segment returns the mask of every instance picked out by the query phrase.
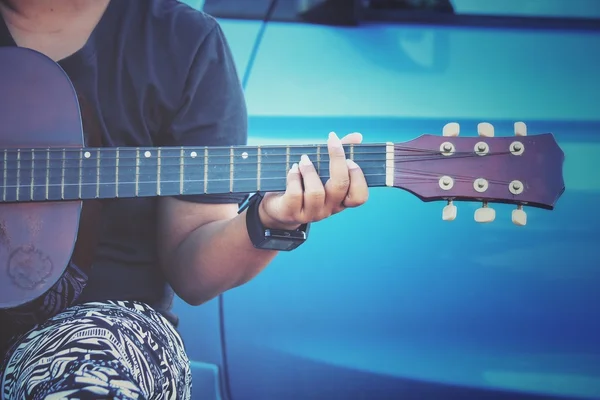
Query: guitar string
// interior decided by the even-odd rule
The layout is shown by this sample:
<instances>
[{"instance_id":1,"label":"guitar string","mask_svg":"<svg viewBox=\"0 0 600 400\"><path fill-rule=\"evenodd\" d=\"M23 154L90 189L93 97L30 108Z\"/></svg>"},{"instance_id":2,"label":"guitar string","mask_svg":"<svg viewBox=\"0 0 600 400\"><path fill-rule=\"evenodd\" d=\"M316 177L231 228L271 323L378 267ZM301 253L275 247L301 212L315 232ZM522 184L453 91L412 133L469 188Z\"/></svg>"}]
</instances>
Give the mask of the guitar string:
<instances>
[{"instance_id":1,"label":"guitar string","mask_svg":"<svg viewBox=\"0 0 600 400\"><path fill-rule=\"evenodd\" d=\"M395 173L403 174L412 173L419 176L435 178L436 181L441 176L451 175L453 179L461 179L465 181L471 181L482 176L451 174L447 172L423 171L415 169L405 168L396 169L394 166ZM47 186L36 182L31 186L31 174L20 177L20 181L27 181L18 185L0 185L0 187L28 187ZM101 174L87 175L80 174L86 179L95 178L96 182L86 182L85 185L114 184L118 182L106 181L98 182L98 177L105 177L107 174ZM385 160L378 160L383 165L362 167L363 173L370 176L386 176L386 173L378 174L367 174L363 172L368 169L372 169L391 168L383 164ZM72 174L67 172L74 170L80 171L79 168L65 170L64 180L80 179L79 173ZM207 178L206 182L213 182L217 181L230 182L231 178ZM148 173L141 172L135 173L126 173L127 176L139 177L148 175ZM506 184L508 181L496 179L487 179L489 183ZM168 175L179 174L179 170L171 172L161 171L161 175ZM35 175L33 180L46 179L46 175ZM244 179L256 179L255 177L251 178L244 178L234 177L234 182ZM331 178L325 174L320 174L320 169L317 172L321 178ZM279 179L279 177L266 177L261 177L261 181L267 179ZM157 183L158 180L144 180L139 183L152 182ZM265 174L274 172L279 174L279 171L263 171ZM79 185L79 183L67 183L64 185ZM196 174L203 174L202 170L198 169ZM125 184L129 181L119 181L119 183ZM229 171L222 171L223 174L229 174ZM89 167L88 170L97 169L94 167ZM184 183L190 181L190 179L184 179ZM170 182L163 180L159 180L163 183ZM286 178L287 173L281 178ZM205 179L199 179L200 183Z\"/></svg>"},{"instance_id":2,"label":"guitar string","mask_svg":"<svg viewBox=\"0 0 600 400\"><path fill-rule=\"evenodd\" d=\"M0 154L5 151L9 154L15 154L19 152L22 154L31 154L31 152L46 153L65 153L78 155L82 152L88 152L92 155L96 153L116 153L117 150L123 153L134 153L138 151L143 154L146 150L156 155L159 149L163 153L178 153L173 155L161 155L161 157L170 158L179 158L182 150L190 152L203 153L197 155L202 156L205 150L209 152L226 152L226 154L209 154L209 157L230 157L232 148L238 157L249 150L261 150L261 152L268 150L280 150L284 153L274 154L261 153L265 156L287 156L287 150L310 149L328 149L327 145L300 145L278 146L263 145L263 146L208 146L159 147L97 147L89 148L85 147L71 148L49 148L29 147L4 149L0 150ZM390 144L384 143L377 144L344 144L345 150L349 150L353 148L355 152L362 149L382 148L384 154ZM423 152L440 153L440 150L434 150L391 143L395 151L408 151ZM304 154L311 155L326 154L328 153L306 152L297 152L298 155ZM364 152L358 151L358 153L365 154L382 154L382 152Z\"/></svg>"},{"instance_id":3,"label":"guitar string","mask_svg":"<svg viewBox=\"0 0 600 400\"><path fill-rule=\"evenodd\" d=\"M272 150L303 149L328 148L327 144L323 143L321 144L302 144L280 145L238 145L216 146L152 146L139 146L93 147L25 147L7 148L8 151L23 151L60 152L64 151L71 152L87 151L94 152L109 152L117 150L126 151L151 151L155 152L160 149L162 151L179 151L184 150L195 151L207 149L210 151L231 151L231 149L243 151L252 150ZM368 143L342 144L346 148L354 147L356 149L364 148L385 147L391 144L397 149L421 149L417 147L412 147L398 143L390 143L382 142L380 143Z\"/></svg>"},{"instance_id":4,"label":"guitar string","mask_svg":"<svg viewBox=\"0 0 600 400\"><path fill-rule=\"evenodd\" d=\"M406 175L407 173L411 173L423 177L431 176L435 180L442 175L447 175L449 172L425 171L405 168L401 168L397 170L395 168L395 172ZM25 173L30 171L27 167L21 170L24 174L20 180L30 181L24 184L19 181L19 185L0 185L0 187L12 188L13 187L40 187L51 186L49 185L35 183L31 186L31 174ZM86 182L85 185L106 185L117 184L117 181L113 182L110 181L106 182L98 182L98 178L105 175L101 173L90 176L95 177L97 182ZM471 181L477 177L470 175L453 175L452 178L465 181ZM220 181L227 182L231 182L231 178L209 178L205 181L212 182ZM74 176L68 173L64 173L64 179L80 179L80 174L78 173ZM508 181L493 179L489 179L488 183L507 184ZM380 168L384 167L389 168L387 165L373 166L365 166L362 167L363 171L367 169ZM139 173L134 173L133 177L140 177L148 173L141 172ZM90 166L86 167L82 167L81 170L88 169L98 169L94 166ZM69 172L73 170L80 171L80 168L69 168L64 171ZM375 177L387 175L385 174L364 174ZM255 178L235 178L232 180L238 182L242 179L257 179ZM319 169L318 173L322 179L329 178L331 177L326 175L321 175ZM277 177L272 178L268 177L262 177L261 182L266 179L282 179ZM158 183L156 179L149 181L143 181L139 183L147 182L154 183ZM369 160L383 164L385 160ZM270 164L284 165L284 163L274 162ZM166 171L160 171L166 176L170 173ZM174 181L170 181L161 180L162 183L176 182ZM395 163L408 162L405 160L401 160ZM204 179L198 179L197 182L204 182ZM74 184L65 184L65 186L70 185L79 185L79 183ZM127 181L121 181L120 184L126 184ZM52 186L61 186L61 184L52 184ZM184 181L188 182L192 181L189 179L184 179ZM85 175L85 178L89 179L90 175ZM62 167L55 167L54 169L62 169ZM45 176L41 177L38 174L38 178L46 178ZM221 171L224 173L228 173L228 171ZM471 157L474 156L470 154L467 156ZM47 169L42 169L42 171L47 171ZM267 171L271 173L275 171ZM454 157L455 160L458 157ZM170 165L171 167L176 165ZM104 168L108 168L106 165ZM36 171L34 170L34 176ZM283 179L286 179L285 175ZM198 171L199 173L203 171Z\"/></svg>"},{"instance_id":5,"label":"guitar string","mask_svg":"<svg viewBox=\"0 0 600 400\"><path fill-rule=\"evenodd\" d=\"M446 156L439 152L434 152L421 154L399 155L394 155L394 164L439 160L449 160L461 158L484 157L512 154L508 152L491 152L482 156L468 152L457 152L450 156ZM55 159L39 158L33 159L29 158L17 160L15 159L5 159L0 156L0 163L6 162L11 164L11 167L2 170L8 171L20 169L20 171L39 170L43 171L48 170L59 170L64 167L54 165L49 167L41 166L31 168L31 162L44 163L49 162L53 164L72 161L77 162L85 160L97 162L97 158L90 159L70 158L61 158ZM186 158L178 156L167 157L161 156L161 167L168 166L170 167L177 166L205 165L204 156L192 157ZM248 161L211 162L210 159L217 157L230 159L232 156L209 156L209 166L214 167L219 166L232 165L236 166L251 165L286 165L293 162L275 161L260 161L256 162ZM353 161L360 162L382 162L387 160L385 158L379 159L367 159L357 158L357 155L372 154L376 154L379 156L386 156L386 153L354 153ZM119 163L138 159L137 157L118 157ZM313 160L313 164L317 161L321 163L328 163L332 160L328 155L325 159ZM98 165L88 165L80 167L83 169L96 169ZM116 157L100 158L100 162L106 161L117 160ZM164 163L162 162L179 158L180 163ZM102 168L116 167L116 164L106 164L99 166ZM119 167L135 167L137 164L126 164ZM154 165L140 165L140 167L148 168L155 167ZM22 163L19 168L12 166L18 162ZM274 157L271 155L261 155L261 157ZM199 161L195 164L188 159L190 159ZM399 156L403 157L400 161L395 158ZM70 166L69 168L79 169L79 167ZM140 157L139 161L149 159ZM286 157L286 155L276 155L279 157ZM435 158L424 159L424 157L433 157ZM153 161L159 158L152 158Z\"/></svg>"},{"instance_id":6,"label":"guitar string","mask_svg":"<svg viewBox=\"0 0 600 400\"><path fill-rule=\"evenodd\" d=\"M32 185L28 183L24 185L0 185L0 187L8 189L20 189L29 190L32 188L44 189L48 187L83 187L113 186L129 184L134 185L133 181L108 181L99 183L95 182L70 183L60 184L62 183L37 184ZM413 176L404 176L400 178L394 179L395 184L400 184L404 178L409 183L413 184L437 182L437 178L429 178L416 174ZM287 177L265 177L260 180L262 185L274 181L285 181ZM216 184L221 182L229 185L231 179L224 178L222 179L210 179L206 182ZM153 181L146 181L138 182L138 185L151 185L155 186L159 182L155 180ZM184 181L189 184L198 183L204 183L204 179L188 179ZM180 180L161 180L160 184L180 184ZM236 178L239 187L243 181L256 181L256 178ZM473 183L472 179L457 178L453 181L463 183ZM372 177L374 178L387 176L384 174L365 174L366 178ZM504 181L487 181L490 183L501 185L506 185L510 182ZM329 175L322 175L320 179L330 179Z\"/></svg>"}]
</instances>

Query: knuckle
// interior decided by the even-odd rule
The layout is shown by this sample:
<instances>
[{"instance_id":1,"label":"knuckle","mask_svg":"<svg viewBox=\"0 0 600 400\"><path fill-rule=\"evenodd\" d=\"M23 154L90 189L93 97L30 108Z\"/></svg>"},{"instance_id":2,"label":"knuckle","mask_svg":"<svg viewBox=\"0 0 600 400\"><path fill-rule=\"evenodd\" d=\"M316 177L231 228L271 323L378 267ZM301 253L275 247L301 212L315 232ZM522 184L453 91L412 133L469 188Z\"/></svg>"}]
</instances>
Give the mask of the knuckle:
<instances>
[{"instance_id":1,"label":"knuckle","mask_svg":"<svg viewBox=\"0 0 600 400\"><path fill-rule=\"evenodd\" d=\"M299 213L301 214L297 214L293 221L290 221L290 223L306 224L314 221L306 214L304 213Z\"/></svg>"},{"instance_id":2,"label":"knuckle","mask_svg":"<svg viewBox=\"0 0 600 400\"><path fill-rule=\"evenodd\" d=\"M303 196L303 195L302 191L293 190L289 190L286 194L289 201L295 203L301 200Z\"/></svg>"},{"instance_id":3,"label":"knuckle","mask_svg":"<svg viewBox=\"0 0 600 400\"><path fill-rule=\"evenodd\" d=\"M316 216L315 221L320 221L325 219L331 216L332 214L330 211L323 208L318 211Z\"/></svg>"},{"instance_id":4,"label":"knuckle","mask_svg":"<svg viewBox=\"0 0 600 400\"><path fill-rule=\"evenodd\" d=\"M336 206L332 213L333 214L337 214L343 211L345 209L343 208L349 207L345 205L345 203L342 205Z\"/></svg>"},{"instance_id":5,"label":"knuckle","mask_svg":"<svg viewBox=\"0 0 600 400\"><path fill-rule=\"evenodd\" d=\"M349 188L350 184L350 179L340 179L338 180L334 180L332 183L333 189L337 191L346 190Z\"/></svg>"},{"instance_id":6,"label":"knuckle","mask_svg":"<svg viewBox=\"0 0 600 400\"><path fill-rule=\"evenodd\" d=\"M306 196L312 199L316 200L320 200L324 198L325 196L325 190L322 188L318 188L320 189L312 189L306 192Z\"/></svg>"},{"instance_id":7,"label":"knuckle","mask_svg":"<svg viewBox=\"0 0 600 400\"><path fill-rule=\"evenodd\" d=\"M354 195L348 195L344 201L344 205L347 207L356 207L361 205L365 203L368 199L368 193L365 194L361 193L362 194Z\"/></svg>"}]
</instances>

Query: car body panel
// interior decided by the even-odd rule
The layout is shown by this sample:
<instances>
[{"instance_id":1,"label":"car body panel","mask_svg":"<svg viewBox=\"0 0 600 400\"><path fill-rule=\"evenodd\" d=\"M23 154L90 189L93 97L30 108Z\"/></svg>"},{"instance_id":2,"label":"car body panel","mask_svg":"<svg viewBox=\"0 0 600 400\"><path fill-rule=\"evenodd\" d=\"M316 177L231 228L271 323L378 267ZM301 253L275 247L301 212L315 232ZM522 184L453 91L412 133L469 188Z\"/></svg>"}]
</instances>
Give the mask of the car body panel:
<instances>
[{"instance_id":1,"label":"car body panel","mask_svg":"<svg viewBox=\"0 0 600 400\"><path fill-rule=\"evenodd\" d=\"M523 229L510 224L511 206L496 204L497 222L481 226L472 221L477 204L458 204L458 220L448 223L441 220L442 203L424 203L408 192L389 188L373 188L368 204L314 225L307 243L292 253L283 253L255 280L197 308L177 302L175 307L194 370L194 398L270 399L389 398L391 394L405 398L502 398L500 392L550 395L600 397L600 316L599 303L600 261L595 249L599 241L600 149L600 36L593 32L405 26L390 24L369 24L351 28L270 22L260 45L246 84L251 144L324 142L327 132L361 131L368 142L405 142L424 133L440 134L445 122L460 121L463 135L475 136L478 121L493 122L499 136L512 135L512 121L527 121L530 134L552 132L565 153L564 176L567 189L554 211L527 209L530 224ZM245 74L260 22L221 20L241 75Z\"/></svg>"},{"instance_id":2,"label":"car body panel","mask_svg":"<svg viewBox=\"0 0 600 400\"><path fill-rule=\"evenodd\" d=\"M308 243L292 253L280 255L266 271L250 283L223 295L230 388L234 399L319 398L389 398L391 393L417 399L427 393L464 398L484 398L476 388L493 391L518 391L558 395L600 396L600 310L589 306L598 302L600 277L595 249L599 236L600 211L593 205L600 192L600 163L595 155L600 148L598 55L588 50L600 47L600 36L583 33L512 31L374 25L356 28L337 28L273 23L267 28L247 88L252 143L321 143L331 129L341 134L360 130L370 142L405 142L424 133L440 134L444 122L459 121L464 135L475 135L477 122L490 121L496 126L498 135L512 135L512 121L525 120L531 134L553 132L566 153L565 178L567 189L554 211L529 210L529 226L520 229L510 223L511 206L496 206L498 221L485 227L472 222L476 204L459 204L458 220L448 224L441 220L441 203L425 204L407 192L385 188L373 189L368 204L314 225ZM399 48L413 37L417 43L411 56ZM474 390L453 392L457 386Z\"/></svg>"}]
</instances>

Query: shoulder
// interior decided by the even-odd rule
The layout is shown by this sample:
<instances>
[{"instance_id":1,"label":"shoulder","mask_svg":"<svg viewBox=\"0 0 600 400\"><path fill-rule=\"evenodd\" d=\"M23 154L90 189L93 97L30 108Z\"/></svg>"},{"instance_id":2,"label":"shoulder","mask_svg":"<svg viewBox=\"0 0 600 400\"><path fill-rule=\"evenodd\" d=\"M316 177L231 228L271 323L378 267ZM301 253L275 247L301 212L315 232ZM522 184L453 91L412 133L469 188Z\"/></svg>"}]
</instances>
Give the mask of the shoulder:
<instances>
[{"instance_id":1,"label":"shoulder","mask_svg":"<svg viewBox=\"0 0 600 400\"><path fill-rule=\"evenodd\" d=\"M169 111L177 110L182 106L178 102L185 98L187 90L201 80L208 79L225 74L233 74L233 69L229 67L231 56L224 34L215 18L178 0L112 0L121 21L120 28L114 31L112 39L119 43L118 55L125 70L134 71L140 85L151 86L153 91L158 90L162 109Z\"/></svg>"},{"instance_id":2,"label":"shoulder","mask_svg":"<svg viewBox=\"0 0 600 400\"><path fill-rule=\"evenodd\" d=\"M199 48L208 40L212 40L216 34L220 35L221 31L218 23L215 18L178 0L142 0L145 15L144 28L147 34L152 37L157 48L169 52L174 55L193 54L197 53Z\"/></svg>"},{"instance_id":3,"label":"shoulder","mask_svg":"<svg viewBox=\"0 0 600 400\"><path fill-rule=\"evenodd\" d=\"M156 78L163 80L167 79L180 89L178 83L182 84L190 74L196 75L208 73L207 64L214 62L229 62L230 55L227 41L219 24L215 18L178 0L128 0L124 3L127 10L126 23L124 27L127 38L123 44L124 56L128 61L142 68L150 67Z\"/></svg>"}]
</instances>

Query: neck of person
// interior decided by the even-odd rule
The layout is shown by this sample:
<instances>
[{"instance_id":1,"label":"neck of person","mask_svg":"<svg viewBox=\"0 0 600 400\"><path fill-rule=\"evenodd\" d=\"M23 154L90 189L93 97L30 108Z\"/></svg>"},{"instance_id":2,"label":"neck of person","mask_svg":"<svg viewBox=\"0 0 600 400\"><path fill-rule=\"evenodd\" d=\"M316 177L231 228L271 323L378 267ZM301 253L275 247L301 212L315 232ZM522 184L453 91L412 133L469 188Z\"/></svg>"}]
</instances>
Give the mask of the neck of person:
<instances>
[{"instance_id":1,"label":"neck of person","mask_svg":"<svg viewBox=\"0 0 600 400\"><path fill-rule=\"evenodd\" d=\"M62 32L66 27L65 21L81 20L81 16L89 16L102 15L110 0L0 0L0 12L6 21L11 25L21 30L30 32L33 34L40 33L49 34Z\"/></svg>"}]
</instances>

